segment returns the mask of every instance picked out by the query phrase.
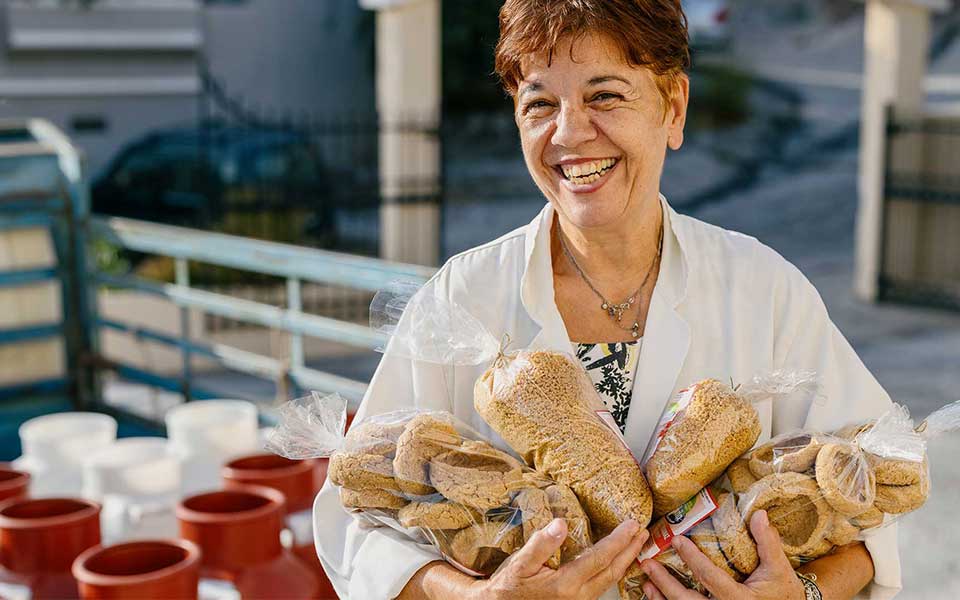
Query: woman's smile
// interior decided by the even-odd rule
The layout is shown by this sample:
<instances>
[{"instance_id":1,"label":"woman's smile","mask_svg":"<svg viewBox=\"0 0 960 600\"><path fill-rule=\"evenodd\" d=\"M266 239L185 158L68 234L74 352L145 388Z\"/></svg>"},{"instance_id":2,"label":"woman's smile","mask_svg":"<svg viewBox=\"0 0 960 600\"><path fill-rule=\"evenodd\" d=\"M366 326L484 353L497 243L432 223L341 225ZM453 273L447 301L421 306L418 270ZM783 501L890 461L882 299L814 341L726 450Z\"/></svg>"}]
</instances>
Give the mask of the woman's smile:
<instances>
[{"instance_id":1,"label":"woman's smile","mask_svg":"<svg viewBox=\"0 0 960 600\"><path fill-rule=\"evenodd\" d=\"M592 158L572 159L561 161L554 166L554 170L562 186L569 191L575 194L583 194L592 193L600 189L612 176L620 162L620 158L616 157L608 158Z\"/></svg>"}]
</instances>

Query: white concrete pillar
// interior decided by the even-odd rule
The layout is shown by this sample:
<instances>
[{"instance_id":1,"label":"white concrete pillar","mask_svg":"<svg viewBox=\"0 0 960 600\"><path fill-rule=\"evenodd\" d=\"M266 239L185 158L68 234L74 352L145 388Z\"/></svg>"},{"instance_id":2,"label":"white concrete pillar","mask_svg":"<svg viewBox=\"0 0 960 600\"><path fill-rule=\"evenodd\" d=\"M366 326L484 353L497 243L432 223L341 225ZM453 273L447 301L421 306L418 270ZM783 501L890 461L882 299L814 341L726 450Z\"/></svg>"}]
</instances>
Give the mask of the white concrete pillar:
<instances>
[{"instance_id":1,"label":"white concrete pillar","mask_svg":"<svg viewBox=\"0 0 960 600\"><path fill-rule=\"evenodd\" d=\"M860 140L859 198L856 233L856 253L855 292L860 299L872 301L877 298L879 275L881 271L882 251L884 179L888 158L894 168L909 171L918 166L922 156L916 146L920 140L898 145L896 152L888 153L886 111L890 106L898 120L922 116L925 104L924 81L927 70L931 11L949 7L948 0L866 0L864 74ZM917 206L899 206L896 217L898 225L910 229L917 220ZM899 254L898 260L908 263L912 260L908 252Z\"/></svg>"},{"instance_id":2,"label":"white concrete pillar","mask_svg":"<svg viewBox=\"0 0 960 600\"><path fill-rule=\"evenodd\" d=\"M439 259L440 219L440 151L438 130L440 119L441 84L441 16L440 0L360 0L361 7L376 10L377 71L376 75L377 105L381 126L379 153L382 203L380 211L380 255L386 259L435 266Z\"/></svg>"}]
</instances>

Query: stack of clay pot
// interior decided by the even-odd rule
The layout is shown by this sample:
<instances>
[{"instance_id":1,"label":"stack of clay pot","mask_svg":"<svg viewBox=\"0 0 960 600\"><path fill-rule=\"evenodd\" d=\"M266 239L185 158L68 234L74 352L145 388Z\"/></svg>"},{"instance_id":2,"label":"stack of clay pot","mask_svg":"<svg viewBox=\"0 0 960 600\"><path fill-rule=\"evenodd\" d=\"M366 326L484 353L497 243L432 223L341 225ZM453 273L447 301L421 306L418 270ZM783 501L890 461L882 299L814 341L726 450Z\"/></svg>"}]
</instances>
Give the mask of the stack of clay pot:
<instances>
[{"instance_id":1,"label":"stack of clay pot","mask_svg":"<svg viewBox=\"0 0 960 600\"><path fill-rule=\"evenodd\" d=\"M321 598L321 582L312 569L281 544L281 536L286 512L284 495L273 489L260 486L239 486L234 489L203 493L186 498L176 507L181 537L195 543L201 550L201 576L231 583L243 598L273 599L300 598Z\"/></svg>"},{"instance_id":2,"label":"stack of clay pot","mask_svg":"<svg viewBox=\"0 0 960 600\"><path fill-rule=\"evenodd\" d=\"M0 502L14 498L26 497L30 481L30 474L24 471L15 469L7 463L0 463Z\"/></svg>"},{"instance_id":3,"label":"stack of clay pot","mask_svg":"<svg viewBox=\"0 0 960 600\"><path fill-rule=\"evenodd\" d=\"M313 538L312 503L324 480L326 468L326 460L318 467L315 461L297 461L266 453L238 458L228 463L223 470L224 488L229 489L240 489L248 485L259 485L271 488L283 493L286 503L286 526L290 534L290 549L303 561L313 569L321 583L320 598L338 598L318 559Z\"/></svg>"},{"instance_id":4,"label":"stack of clay pot","mask_svg":"<svg viewBox=\"0 0 960 600\"><path fill-rule=\"evenodd\" d=\"M87 600L122 600L136 598L164 598L189 600L198 598L200 551L195 544L185 540L144 540L108 546L95 546L82 553L73 564L72 572L78 583L80 598Z\"/></svg>"},{"instance_id":5,"label":"stack of clay pot","mask_svg":"<svg viewBox=\"0 0 960 600\"><path fill-rule=\"evenodd\" d=\"M89 548L100 544L99 512L101 508L96 504L85 500L60 498L26 499L21 498L6 500L0 507L0 597L52 598L78 598L77 584L71 573L71 567L76 557Z\"/></svg>"}]
</instances>

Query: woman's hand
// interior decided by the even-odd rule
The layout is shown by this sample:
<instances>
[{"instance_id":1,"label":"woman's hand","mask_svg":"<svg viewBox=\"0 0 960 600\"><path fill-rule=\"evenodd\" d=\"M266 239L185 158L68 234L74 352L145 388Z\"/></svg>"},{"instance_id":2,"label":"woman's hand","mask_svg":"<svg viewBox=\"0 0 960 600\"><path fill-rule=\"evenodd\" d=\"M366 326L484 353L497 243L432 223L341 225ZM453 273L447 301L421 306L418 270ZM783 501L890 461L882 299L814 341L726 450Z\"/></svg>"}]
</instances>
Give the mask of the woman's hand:
<instances>
[{"instance_id":1,"label":"woman's hand","mask_svg":"<svg viewBox=\"0 0 960 600\"><path fill-rule=\"evenodd\" d=\"M633 520L625 521L609 535L587 550L579 557L555 570L544 564L563 543L568 532L564 519L554 519L547 527L537 533L517 552L512 555L499 571L487 580L478 580L471 590L473 599L494 600L504 599L517 600L556 600L597 598L609 588L616 584L639 553L649 534Z\"/></svg>"},{"instance_id":2,"label":"woman's hand","mask_svg":"<svg viewBox=\"0 0 960 600\"><path fill-rule=\"evenodd\" d=\"M698 579L714 598L721 600L805 600L804 589L782 549L778 532L770 525L765 511L756 511L751 519L750 528L757 545L760 563L752 575L741 585L715 565L687 537L679 536L673 540L673 547ZM642 587L650 600L691 600L705 598L701 594L685 588L681 583L671 576L664 566L654 560L644 560L641 567L651 580Z\"/></svg>"}]
</instances>

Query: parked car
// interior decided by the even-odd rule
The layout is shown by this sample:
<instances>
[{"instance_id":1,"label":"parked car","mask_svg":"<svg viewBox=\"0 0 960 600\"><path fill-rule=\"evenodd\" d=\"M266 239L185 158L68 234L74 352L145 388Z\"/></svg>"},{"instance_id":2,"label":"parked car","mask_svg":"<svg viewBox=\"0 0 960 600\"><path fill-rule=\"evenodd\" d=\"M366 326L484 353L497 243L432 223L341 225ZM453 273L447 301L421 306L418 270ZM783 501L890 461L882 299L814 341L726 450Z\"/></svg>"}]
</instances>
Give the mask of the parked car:
<instances>
[{"instance_id":1,"label":"parked car","mask_svg":"<svg viewBox=\"0 0 960 600\"><path fill-rule=\"evenodd\" d=\"M729 24L730 10L730 3L725 0L684 0L682 4L687 17L691 46L696 50L726 49L730 44L732 38Z\"/></svg>"},{"instance_id":2,"label":"parked car","mask_svg":"<svg viewBox=\"0 0 960 600\"><path fill-rule=\"evenodd\" d=\"M331 174L322 162L319 150L307 135L285 129L240 127L209 123L198 127L165 129L151 133L123 148L91 186L91 203L94 212L267 238L329 247L335 238L334 206L328 191ZM289 232L243 231L265 214L292 228ZM306 234L316 239L306 240L294 239Z\"/></svg>"}]
</instances>

